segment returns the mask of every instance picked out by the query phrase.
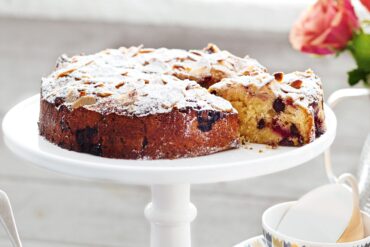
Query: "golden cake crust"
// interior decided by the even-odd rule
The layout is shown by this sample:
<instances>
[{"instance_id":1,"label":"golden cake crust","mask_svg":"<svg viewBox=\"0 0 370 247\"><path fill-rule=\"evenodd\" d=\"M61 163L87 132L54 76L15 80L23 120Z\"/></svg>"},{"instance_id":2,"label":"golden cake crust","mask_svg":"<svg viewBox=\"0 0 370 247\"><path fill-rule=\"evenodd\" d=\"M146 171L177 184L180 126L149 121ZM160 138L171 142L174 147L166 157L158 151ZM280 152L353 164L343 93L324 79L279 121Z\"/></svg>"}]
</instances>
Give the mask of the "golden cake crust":
<instances>
[{"instance_id":1,"label":"golden cake crust","mask_svg":"<svg viewBox=\"0 0 370 247\"><path fill-rule=\"evenodd\" d=\"M158 159L165 158L172 159L182 157L190 157L203 155L238 147L238 119L236 113L224 113L216 111L196 111L191 109L175 110L171 112L141 117L132 117L114 114L104 115L81 107L72 111L65 106L58 107L42 99L41 104L41 111L39 124L40 134L50 141L66 149L92 154L105 157L131 159Z\"/></svg>"}]
</instances>

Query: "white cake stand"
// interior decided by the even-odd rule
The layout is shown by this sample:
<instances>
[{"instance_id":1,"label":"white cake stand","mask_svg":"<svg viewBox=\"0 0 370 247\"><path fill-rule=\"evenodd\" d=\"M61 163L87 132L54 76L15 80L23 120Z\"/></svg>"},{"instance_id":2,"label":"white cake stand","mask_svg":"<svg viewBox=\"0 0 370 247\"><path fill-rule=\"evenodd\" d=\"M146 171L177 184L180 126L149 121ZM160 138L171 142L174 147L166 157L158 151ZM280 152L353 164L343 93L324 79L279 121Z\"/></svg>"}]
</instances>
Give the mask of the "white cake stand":
<instances>
[{"instance_id":1,"label":"white cake stand","mask_svg":"<svg viewBox=\"0 0 370 247\"><path fill-rule=\"evenodd\" d=\"M151 186L152 196L152 202L145 208L145 214L151 225L151 247L191 247L190 223L195 219L197 210L190 200L190 184L214 183L224 181L229 181L260 176L291 168L304 163L319 155L331 145L335 137L336 129L336 117L330 108L325 106L327 132L314 142L299 148L285 147L280 147L275 150L264 145L253 144L248 148L242 148L201 157L171 160L128 160L110 159L64 150L48 142L39 136L37 126L39 111L39 94L18 104L8 112L3 121L3 127L5 142L14 153L40 166L54 171L86 178L113 181L119 183L147 185Z\"/></svg>"}]
</instances>

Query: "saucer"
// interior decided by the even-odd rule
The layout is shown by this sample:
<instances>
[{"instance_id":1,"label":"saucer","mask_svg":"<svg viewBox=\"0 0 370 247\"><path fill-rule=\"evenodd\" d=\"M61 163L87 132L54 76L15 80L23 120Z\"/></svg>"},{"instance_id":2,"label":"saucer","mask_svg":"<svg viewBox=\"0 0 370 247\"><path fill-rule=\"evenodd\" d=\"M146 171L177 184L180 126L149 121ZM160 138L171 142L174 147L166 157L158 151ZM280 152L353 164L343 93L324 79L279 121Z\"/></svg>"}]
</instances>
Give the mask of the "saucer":
<instances>
[{"instance_id":1,"label":"saucer","mask_svg":"<svg viewBox=\"0 0 370 247\"><path fill-rule=\"evenodd\" d=\"M259 236L254 237L240 243L232 247L267 247L267 246L264 239L263 235L259 235Z\"/></svg>"}]
</instances>

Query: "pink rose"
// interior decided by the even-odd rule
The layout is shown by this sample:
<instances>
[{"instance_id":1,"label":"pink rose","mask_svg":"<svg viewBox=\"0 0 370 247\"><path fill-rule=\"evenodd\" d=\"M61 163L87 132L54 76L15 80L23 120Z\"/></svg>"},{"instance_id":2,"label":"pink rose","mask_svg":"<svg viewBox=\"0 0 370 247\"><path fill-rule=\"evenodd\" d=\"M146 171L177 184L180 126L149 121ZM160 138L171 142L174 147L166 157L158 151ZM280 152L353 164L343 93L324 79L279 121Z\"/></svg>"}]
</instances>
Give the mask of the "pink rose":
<instances>
[{"instance_id":1,"label":"pink rose","mask_svg":"<svg viewBox=\"0 0 370 247\"><path fill-rule=\"evenodd\" d=\"M359 28L360 24L350 0L318 0L312 7L305 11L293 28L290 34L290 41L293 47L294 48L303 52L321 55L332 54L345 48L352 37L355 30Z\"/></svg>"},{"instance_id":2,"label":"pink rose","mask_svg":"<svg viewBox=\"0 0 370 247\"><path fill-rule=\"evenodd\" d=\"M366 7L369 12L370 10L370 0L361 0L361 3Z\"/></svg>"}]
</instances>

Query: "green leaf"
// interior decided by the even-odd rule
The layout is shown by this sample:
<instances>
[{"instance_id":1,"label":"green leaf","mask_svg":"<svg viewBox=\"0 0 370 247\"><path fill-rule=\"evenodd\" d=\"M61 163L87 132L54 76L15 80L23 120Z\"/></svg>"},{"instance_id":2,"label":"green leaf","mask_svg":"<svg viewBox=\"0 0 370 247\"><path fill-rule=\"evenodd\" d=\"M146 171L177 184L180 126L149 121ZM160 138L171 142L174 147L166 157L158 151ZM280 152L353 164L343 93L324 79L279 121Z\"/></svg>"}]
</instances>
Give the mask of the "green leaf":
<instances>
[{"instance_id":1,"label":"green leaf","mask_svg":"<svg viewBox=\"0 0 370 247\"><path fill-rule=\"evenodd\" d=\"M348 72L348 81L351 86L353 86L355 85L362 80L365 82L366 82L367 77L366 79L367 73L363 70L358 68Z\"/></svg>"},{"instance_id":2,"label":"green leaf","mask_svg":"<svg viewBox=\"0 0 370 247\"><path fill-rule=\"evenodd\" d=\"M370 34L365 33L362 29L361 31L356 34L355 35L353 39L350 43L348 47L352 54L354 58L359 69L360 69L366 72L370 72Z\"/></svg>"}]
</instances>

